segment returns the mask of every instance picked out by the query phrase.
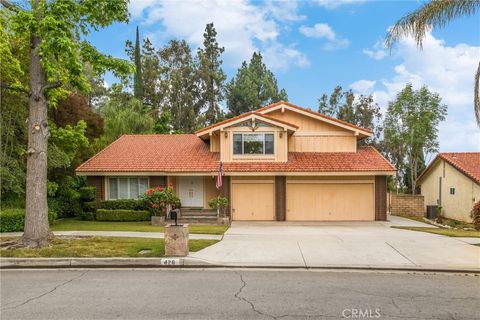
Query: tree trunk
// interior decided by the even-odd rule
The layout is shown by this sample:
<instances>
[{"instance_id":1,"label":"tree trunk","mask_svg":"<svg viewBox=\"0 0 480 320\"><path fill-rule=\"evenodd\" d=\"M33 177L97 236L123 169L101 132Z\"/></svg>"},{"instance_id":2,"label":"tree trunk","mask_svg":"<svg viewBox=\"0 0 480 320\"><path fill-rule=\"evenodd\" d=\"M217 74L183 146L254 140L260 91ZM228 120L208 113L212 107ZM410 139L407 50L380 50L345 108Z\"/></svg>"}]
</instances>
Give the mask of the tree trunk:
<instances>
[{"instance_id":1,"label":"tree trunk","mask_svg":"<svg viewBox=\"0 0 480 320\"><path fill-rule=\"evenodd\" d=\"M26 210L24 232L21 242L28 247L42 247L48 245L48 241L52 234L49 230L48 215L47 192L47 153L49 133L47 113L47 101L43 91L46 84L46 77L39 54L39 50L40 40L38 36L32 35L30 41L30 91L29 106L28 133L27 167L26 178Z\"/></svg>"}]
</instances>

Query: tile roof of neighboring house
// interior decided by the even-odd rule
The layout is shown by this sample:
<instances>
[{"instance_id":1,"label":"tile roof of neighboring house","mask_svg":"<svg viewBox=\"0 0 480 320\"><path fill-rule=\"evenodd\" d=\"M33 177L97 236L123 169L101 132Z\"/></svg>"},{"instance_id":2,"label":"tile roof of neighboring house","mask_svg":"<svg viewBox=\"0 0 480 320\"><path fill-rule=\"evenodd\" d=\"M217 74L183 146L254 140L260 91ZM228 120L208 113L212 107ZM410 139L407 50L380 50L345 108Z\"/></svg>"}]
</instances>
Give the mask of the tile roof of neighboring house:
<instances>
[{"instance_id":1,"label":"tile roof of neighboring house","mask_svg":"<svg viewBox=\"0 0 480 320\"><path fill-rule=\"evenodd\" d=\"M318 112L313 111L309 109L298 106L293 104L286 101L279 101L256 110L256 112L261 112L278 106L283 104L295 109L310 113L317 116L336 122L350 127L372 133L372 130L368 128L361 127L345 121L332 117L326 115Z\"/></svg>"},{"instance_id":2,"label":"tile roof of neighboring house","mask_svg":"<svg viewBox=\"0 0 480 320\"><path fill-rule=\"evenodd\" d=\"M183 135L124 135L75 170L79 173L110 172L215 172L218 168L220 157L219 153L210 152L207 144L195 135L191 134ZM333 152L325 153L289 152L288 162L232 162L224 163L224 172L335 172L394 171L395 169L378 151L371 147L359 148L357 152Z\"/></svg>"},{"instance_id":3,"label":"tile roof of neighboring house","mask_svg":"<svg viewBox=\"0 0 480 320\"><path fill-rule=\"evenodd\" d=\"M443 159L454 167L461 172L473 180L480 185L480 152L450 152L448 153L439 153L435 159L431 162L418 178L419 181L429 170L438 159Z\"/></svg>"},{"instance_id":4,"label":"tile roof of neighboring house","mask_svg":"<svg viewBox=\"0 0 480 320\"><path fill-rule=\"evenodd\" d=\"M264 114L259 113L255 111L251 111L251 112L244 113L240 115L221 121L196 131L195 133L197 134L208 130L222 125L228 123L233 122L233 121L247 117L251 115L255 115L261 118L265 118L265 119L280 123L296 128L298 128L298 126L279 119L274 118Z\"/></svg>"}]
</instances>

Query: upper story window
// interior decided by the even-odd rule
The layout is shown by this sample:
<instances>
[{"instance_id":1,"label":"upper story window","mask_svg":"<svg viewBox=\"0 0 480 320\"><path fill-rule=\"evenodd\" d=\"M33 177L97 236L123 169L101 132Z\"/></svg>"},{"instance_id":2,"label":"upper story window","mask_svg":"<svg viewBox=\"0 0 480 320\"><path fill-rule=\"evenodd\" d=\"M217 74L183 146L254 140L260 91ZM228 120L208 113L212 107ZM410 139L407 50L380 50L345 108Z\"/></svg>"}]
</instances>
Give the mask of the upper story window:
<instances>
[{"instance_id":1,"label":"upper story window","mask_svg":"<svg viewBox=\"0 0 480 320\"><path fill-rule=\"evenodd\" d=\"M251 154L261 155L264 154L274 154L274 133L234 133L233 136L233 154L239 155L246 154L246 155Z\"/></svg>"},{"instance_id":2,"label":"upper story window","mask_svg":"<svg viewBox=\"0 0 480 320\"><path fill-rule=\"evenodd\" d=\"M148 189L148 177L139 177L129 178L117 177L115 178L109 178L109 186L108 184L109 192L109 199L113 200L122 199L137 199L141 195L145 193Z\"/></svg>"},{"instance_id":3,"label":"upper story window","mask_svg":"<svg viewBox=\"0 0 480 320\"><path fill-rule=\"evenodd\" d=\"M456 188L452 187L450 189L450 195L455 195L455 189Z\"/></svg>"}]
</instances>

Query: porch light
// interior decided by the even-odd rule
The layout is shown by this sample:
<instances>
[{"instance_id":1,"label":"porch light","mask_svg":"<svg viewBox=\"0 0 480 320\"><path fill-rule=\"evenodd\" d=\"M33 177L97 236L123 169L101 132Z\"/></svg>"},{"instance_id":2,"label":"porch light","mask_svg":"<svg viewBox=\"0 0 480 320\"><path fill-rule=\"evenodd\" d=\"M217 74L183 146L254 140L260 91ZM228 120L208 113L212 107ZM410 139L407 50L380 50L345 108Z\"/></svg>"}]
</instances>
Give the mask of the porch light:
<instances>
[{"instance_id":1,"label":"porch light","mask_svg":"<svg viewBox=\"0 0 480 320\"><path fill-rule=\"evenodd\" d=\"M228 133L226 130L224 133L224 137L227 138L228 137Z\"/></svg>"}]
</instances>

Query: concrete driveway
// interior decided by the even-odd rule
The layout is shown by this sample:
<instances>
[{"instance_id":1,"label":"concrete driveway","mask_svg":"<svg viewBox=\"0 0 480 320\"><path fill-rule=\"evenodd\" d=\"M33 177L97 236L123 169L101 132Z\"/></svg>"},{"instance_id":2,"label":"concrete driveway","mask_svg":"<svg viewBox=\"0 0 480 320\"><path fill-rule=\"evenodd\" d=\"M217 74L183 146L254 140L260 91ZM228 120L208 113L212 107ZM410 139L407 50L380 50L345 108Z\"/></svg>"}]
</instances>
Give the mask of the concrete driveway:
<instances>
[{"instance_id":1,"label":"concrete driveway","mask_svg":"<svg viewBox=\"0 0 480 320\"><path fill-rule=\"evenodd\" d=\"M427 233L389 228L393 225L430 226L410 220L392 216L389 222L343 222L309 223L271 222L234 222L220 242L191 255L193 258L216 264L231 266L331 267L362 267L432 269L480 270L480 248L454 238Z\"/></svg>"}]
</instances>

